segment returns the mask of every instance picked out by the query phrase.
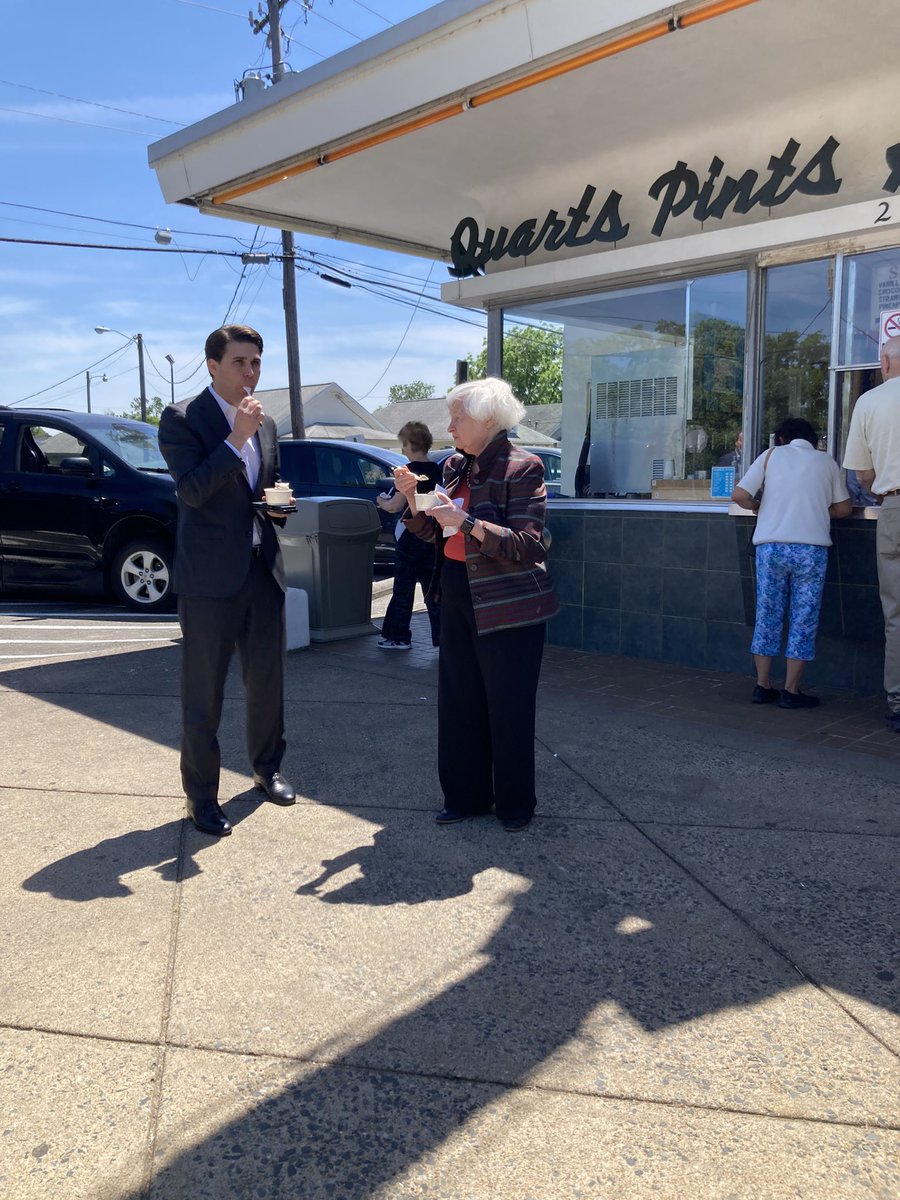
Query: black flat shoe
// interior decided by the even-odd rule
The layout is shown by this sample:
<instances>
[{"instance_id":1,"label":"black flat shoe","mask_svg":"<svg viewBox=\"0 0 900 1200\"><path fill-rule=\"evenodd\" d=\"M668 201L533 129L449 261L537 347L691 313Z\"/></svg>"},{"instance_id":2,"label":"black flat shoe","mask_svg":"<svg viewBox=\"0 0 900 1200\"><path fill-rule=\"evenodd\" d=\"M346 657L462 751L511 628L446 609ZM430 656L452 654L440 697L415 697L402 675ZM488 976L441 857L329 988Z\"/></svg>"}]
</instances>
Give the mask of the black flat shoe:
<instances>
[{"instance_id":1,"label":"black flat shoe","mask_svg":"<svg viewBox=\"0 0 900 1200\"><path fill-rule=\"evenodd\" d=\"M215 836L226 836L231 834L233 828L216 800L203 800L193 801L189 798L186 803L187 815L199 831Z\"/></svg>"},{"instance_id":2,"label":"black flat shoe","mask_svg":"<svg viewBox=\"0 0 900 1200\"><path fill-rule=\"evenodd\" d=\"M805 694L801 692L791 693L785 689L781 691L778 703L779 707L785 709L804 709L816 707L820 704L819 698Z\"/></svg>"},{"instance_id":3,"label":"black flat shoe","mask_svg":"<svg viewBox=\"0 0 900 1200\"><path fill-rule=\"evenodd\" d=\"M778 701L781 693L778 688L770 687L766 688L758 684L753 688L752 699L752 703L757 704L764 704Z\"/></svg>"},{"instance_id":4,"label":"black flat shoe","mask_svg":"<svg viewBox=\"0 0 900 1200\"><path fill-rule=\"evenodd\" d=\"M530 824L531 818L502 819L501 822L503 829L508 832L517 832L525 830Z\"/></svg>"},{"instance_id":5,"label":"black flat shoe","mask_svg":"<svg viewBox=\"0 0 900 1200\"><path fill-rule=\"evenodd\" d=\"M474 814L465 813L450 809L444 808L436 815L435 820L438 825L447 825L464 821L470 819Z\"/></svg>"},{"instance_id":6,"label":"black flat shoe","mask_svg":"<svg viewBox=\"0 0 900 1200\"><path fill-rule=\"evenodd\" d=\"M265 792L270 800L279 805L286 806L293 805L296 801L296 794L294 788L284 776L277 772L267 777L254 774L253 782L256 787Z\"/></svg>"}]
</instances>

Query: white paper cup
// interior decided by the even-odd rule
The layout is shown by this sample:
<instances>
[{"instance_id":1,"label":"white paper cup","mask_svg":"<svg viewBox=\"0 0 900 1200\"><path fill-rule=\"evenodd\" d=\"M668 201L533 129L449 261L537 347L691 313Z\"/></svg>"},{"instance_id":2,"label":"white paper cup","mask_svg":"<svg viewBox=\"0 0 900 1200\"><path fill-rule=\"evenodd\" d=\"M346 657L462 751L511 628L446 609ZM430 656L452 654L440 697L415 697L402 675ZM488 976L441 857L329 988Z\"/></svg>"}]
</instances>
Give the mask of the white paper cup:
<instances>
[{"instance_id":1,"label":"white paper cup","mask_svg":"<svg viewBox=\"0 0 900 1200\"><path fill-rule=\"evenodd\" d=\"M422 512L426 511L438 503L441 498L434 492L422 494L416 494L415 498L416 512Z\"/></svg>"},{"instance_id":2,"label":"white paper cup","mask_svg":"<svg viewBox=\"0 0 900 1200\"><path fill-rule=\"evenodd\" d=\"M291 488L287 485L278 485L264 489L263 496L266 503L272 505L278 505L291 504L294 499Z\"/></svg>"}]
</instances>

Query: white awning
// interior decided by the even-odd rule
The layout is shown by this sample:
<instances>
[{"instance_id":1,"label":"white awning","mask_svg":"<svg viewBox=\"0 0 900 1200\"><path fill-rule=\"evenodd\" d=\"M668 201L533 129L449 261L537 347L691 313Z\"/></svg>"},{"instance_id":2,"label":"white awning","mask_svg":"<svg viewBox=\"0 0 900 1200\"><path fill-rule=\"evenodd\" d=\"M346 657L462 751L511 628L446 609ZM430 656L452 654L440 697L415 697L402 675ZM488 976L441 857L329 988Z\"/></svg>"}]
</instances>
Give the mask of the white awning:
<instances>
[{"instance_id":1,"label":"white awning","mask_svg":"<svg viewBox=\"0 0 900 1200\"><path fill-rule=\"evenodd\" d=\"M664 8L645 0L445 0L408 21L150 147L150 159L167 201L194 205L211 214L445 258L459 221L471 217L479 229L509 230L554 211L564 218L593 187L592 220L608 193L617 192L627 233L614 246L591 244L536 249L526 257L529 267L701 234L889 199L886 150L900 141L896 115L896 65L900 58L900 28L896 0L871 0L860 6L841 0L692 0ZM840 190L829 194L797 192L777 208L764 205L700 222L691 206L672 213L658 231L661 196L651 197L652 185L682 162L703 182L714 160L737 180L752 169L764 182L772 160L797 144L787 184L831 138L839 145L831 155ZM526 259L509 257L487 265L489 276L521 266ZM446 296L465 301L465 285Z\"/></svg>"}]
</instances>

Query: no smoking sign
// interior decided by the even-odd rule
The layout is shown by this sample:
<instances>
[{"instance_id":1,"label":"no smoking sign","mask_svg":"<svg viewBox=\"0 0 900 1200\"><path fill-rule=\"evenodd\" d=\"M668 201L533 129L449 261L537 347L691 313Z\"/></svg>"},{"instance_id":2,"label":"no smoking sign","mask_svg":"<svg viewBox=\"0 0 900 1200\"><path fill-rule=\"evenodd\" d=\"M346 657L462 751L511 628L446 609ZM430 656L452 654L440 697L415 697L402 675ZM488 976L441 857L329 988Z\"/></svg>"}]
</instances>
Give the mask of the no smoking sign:
<instances>
[{"instance_id":1,"label":"no smoking sign","mask_svg":"<svg viewBox=\"0 0 900 1200\"><path fill-rule=\"evenodd\" d=\"M882 311L880 315L880 332L879 351L882 350L887 340L891 338L900 336L900 310L890 310Z\"/></svg>"}]
</instances>

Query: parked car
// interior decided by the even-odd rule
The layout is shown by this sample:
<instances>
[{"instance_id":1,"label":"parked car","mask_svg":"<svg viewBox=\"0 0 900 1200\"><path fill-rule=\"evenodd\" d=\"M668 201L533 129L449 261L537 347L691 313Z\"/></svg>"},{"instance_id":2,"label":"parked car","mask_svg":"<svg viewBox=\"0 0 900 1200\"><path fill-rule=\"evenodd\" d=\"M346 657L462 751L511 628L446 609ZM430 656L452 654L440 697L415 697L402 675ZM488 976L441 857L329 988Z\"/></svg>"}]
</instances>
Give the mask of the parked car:
<instances>
[{"instance_id":1,"label":"parked car","mask_svg":"<svg viewBox=\"0 0 900 1200\"><path fill-rule=\"evenodd\" d=\"M541 459L544 465L545 481L548 498L560 497L561 465L561 453L558 448L541 446L523 446L519 448L534 454ZM437 463L442 465L447 458L456 451L454 447L430 451L429 457Z\"/></svg>"},{"instance_id":2,"label":"parked car","mask_svg":"<svg viewBox=\"0 0 900 1200\"><path fill-rule=\"evenodd\" d=\"M65 410L0 407L0 586L4 590L34 589L110 595L133 611L165 611L173 605L172 578L176 524L175 487L158 449L156 427L138 421Z\"/></svg>"},{"instance_id":3,"label":"parked car","mask_svg":"<svg viewBox=\"0 0 900 1200\"><path fill-rule=\"evenodd\" d=\"M374 502L379 493L393 487L393 468L406 463L407 459L400 453L367 444L344 440L311 438L302 440L282 439L279 444L281 478L289 482L295 495L300 498L318 496L361 498ZM394 533L397 516L378 509L382 527L375 551L375 563L393 564L396 544Z\"/></svg>"}]
</instances>

